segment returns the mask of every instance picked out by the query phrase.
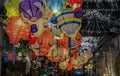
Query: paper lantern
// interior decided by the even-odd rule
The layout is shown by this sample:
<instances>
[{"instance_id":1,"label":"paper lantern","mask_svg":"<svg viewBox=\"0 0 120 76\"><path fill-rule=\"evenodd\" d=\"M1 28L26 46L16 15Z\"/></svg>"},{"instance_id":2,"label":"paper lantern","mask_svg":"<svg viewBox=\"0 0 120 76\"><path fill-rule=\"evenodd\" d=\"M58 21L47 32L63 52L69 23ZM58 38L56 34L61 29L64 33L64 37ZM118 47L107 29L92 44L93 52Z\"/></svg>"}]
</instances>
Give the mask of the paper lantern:
<instances>
[{"instance_id":1,"label":"paper lantern","mask_svg":"<svg viewBox=\"0 0 120 76\"><path fill-rule=\"evenodd\" d=\"M7 56L4 56L4 62L8 62L9 60Z\"/></svg>"},{"instance_id":2,"label":"paper lantern","mask_svg":"<svg viewBox=\"0 0 120 76\"><path fill-rule=\"evenodd\" d=\"M32 37L28 40L30 44L35 44L37 40L37 38L36 37Z\"/></svg>"},{"instance_id":3,"label":"paper lantern","mask_svg":"<svg viewBox=\"0 0 120 76\"><path fill-rule=\"evenodd\" d=\"M56 13L61 10L62 10L65 4L66 0L46 0L46 2L48 6L48 8L54 12L55 13Z\"/></svg>"},{"instance_id":4,"label":"paper lantern","mask_svg":"<svg viewBox=\"0 0 120 76\"><path fill-rule=\"evenodd\" d=\"M20 52L18 52L18 56L21 57L22 55L22 53Z\"/></svg>"},{"instance_id":5,"label":"paper lantern","mask_svg":"<svg viewBox=\"0 0 120 76\"><path fill-rule=\"evenodd\" d=\"M83 16L83 9L79 7L75 9L74 12L74 16L78 18L82 18Z\"/></svg>"},{"instance_id":6,"label":"paper lantern","mask_svg":"<svg viewBox=\"0 0 120 76\"><path fill-rule=\"evenodd\" d=\"M52 47L53 43L53 36L52 36L50 28L48 28L40 35L42 36L38 37L38 40L37 40L40 46L40 55L44 56L44 55L48 53L49 49Z\"/></svg>"},{"instance_id":7,"label":"paper lantern","mask_svg":"<svg viewBox=\"0 0 120 76\"><path fill-rule=\"evenodd\" d=\"M77 75L81 75L84 74L80 71L76 71L75 74Z\"/></svg>"},{"instance_id":8,"label":"paper lantern","mask_svg":"<svg viewBox=\"0 0 120 76\"><path fill-rule=\"evenodd\" d=\"M30 30L30 25L23 22L23 19L20 17L11 17L10 19L9 17L9 22L8 27L7 25L4 29L8 36L9 36L10 44L18 44L21 38L22 39L27 39L25 37L27 36L25 36Z\"/></svg>"},{"instance_id":9,"label":"paper lantern","mask_svg":"<svg viewBox=\"0 0 120 76\"><path fill-rule=\"evenodd\" d=\"M71 9L67 9L65 10L60 14L57 16L57 25L59 28L60 29L64 31L69 37L74 38L77 32L79 32L81 25L82 19L80 18L76 18L74 15L73 11Z\"/></svg>"},{"instance_id":10,"label":"paper lantern","mask_svg":"<svg viewBox=\"0 0 120 76\"><path fill-rule=\"evenodd\" d=\"M42 1L43 0L22 0L20 3L19 9L21 14L21 15L30 20L34 22L36 21L43 16L44 12L44 5Z\"/></svg>"},{"instance_id":11,"label":"paper lantern","mask_svg":"<svg viewBox=\"0 0 120 76\"><path fill-rule=\"evenodd\" d=\"M69 5L74 8L79 7L81 6L82 2L82 0L68 0Z\"/></svg>"},{"instance_id":12,"label":"paper lantern","mask_svg":"<svg viewBox=\"0 0 120 76\"><path fill-rule=\"evenodd\" d=\"M63 36L63 39L58 39L57 42L58 46L68 48L68 37L67 34L64 38Z\"/></svg>"},{"instance_id":13,"label":"paper lantern","mask_svg":"<svg viewBox=\"0 0 120 76\"><path fill-rule=\"evenodd\" d=\"M58 18L54 17L52 18L51 19L51 23L56 24L57 23L57 19Z\"/></svg>"},{"instance_id":14,"label":"paper lantern","mask_svg":"<svg viewBox=\"0 0 120 76\"><path fill-rule=\"evenodd\" d=\"M32 24L31 27L31 32L34 33L38 31L37 25L36 24Z\"/></svg>"},{"instance_id":15,"label":"paper lantern","mask_svg":"<svg viewBox=\"0 0 120 76\"><path fill-rule=\"evenodd\" d=\"M19 7L18 9L20 1L21 0L8 0L10 1L6 0L5 5L5 9L6 7L7 13L6 14L8 18L16 16L19 16Z\"/></svg>"}]
</instances>

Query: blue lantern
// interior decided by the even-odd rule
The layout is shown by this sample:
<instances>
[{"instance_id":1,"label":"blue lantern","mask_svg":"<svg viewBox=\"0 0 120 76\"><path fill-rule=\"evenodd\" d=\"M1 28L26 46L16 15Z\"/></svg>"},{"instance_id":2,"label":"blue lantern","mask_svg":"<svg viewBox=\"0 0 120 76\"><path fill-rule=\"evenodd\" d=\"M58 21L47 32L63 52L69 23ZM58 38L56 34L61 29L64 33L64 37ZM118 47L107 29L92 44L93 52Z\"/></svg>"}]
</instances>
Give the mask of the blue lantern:
<instances>
[{"instance_id":1,"label":"blue lantern","mask_svg":"<svg viewBox=\"0 0 120 76\"><path fill-rule=\"evenodd\" d=\"M81 71L77 71L76 74L77 75L82 75L82 72Z\"/></svg>"},{"instance_id":2,"label":"blue lantern","mask_svg":"<svg viewBox=\"0 0 120 76\"><path fill-rule=\"evenodd\" d=\"M74 16L78 18L81 18L83 15L83 9L79 7L75 9L74 12Z\"/></svg>"},{"instance_id":3,"label":"blue lantern","mask_svg":"<svg viewBox=\"0 0 120 76\"><path fill-rule=\"evenodd\" d=\"M57 19L58 18L54 17L52 18L51 19L51 23L56 24L57 23Z\"/></svg>"},{"instance_id":4,"label":"blue lantern","mask_svg":"<svg viewBox=\"0 0 120 76\"><path fill-rule=\"evenodd\" d=\"M31 27L31 32L34 33L38 31L37 25L36 24L32 24Z\"/></svg>"},{"instance_id":5,"label":"blue lantern","mask_svg":"<svg viewBox=\"0 0 120 76\"><path fill-rule=\"evenodd\" d=\"M80 12L76 12L75 15L75 17L79 18L83 16L84 15Z\"/></svg>"},{"instance_id":6,"label":"blue lantern","mask_svg":"<svg viewBox=\"0 0 120 76\"><path fill-rule=\"evenodd\" d=\"M82 74L79 70L78 72L77 70L76 75L81 75Z\"/></svg>"},{"instance_id":7,"label":"blue lantern","mask_svg":"<svg viewBox=\"0 0 120 76\"><path fill-rule=\"evenodd\" d=\"M4 57L4 62L8 62L9 61L7 56Z\"/></svg>"},{"instance_id":8,"label":"blue lantern","mask_svg":"<svg viewBox=\"0 0 120 76\"><path fill-rule=\"evenodd\" d=\"M48 4L49 9L53 11L53 13L57 13L58 11L62 10L64 5L65 5L66 0L46 0L47 6Z\"/></svg>"}]
</instances>

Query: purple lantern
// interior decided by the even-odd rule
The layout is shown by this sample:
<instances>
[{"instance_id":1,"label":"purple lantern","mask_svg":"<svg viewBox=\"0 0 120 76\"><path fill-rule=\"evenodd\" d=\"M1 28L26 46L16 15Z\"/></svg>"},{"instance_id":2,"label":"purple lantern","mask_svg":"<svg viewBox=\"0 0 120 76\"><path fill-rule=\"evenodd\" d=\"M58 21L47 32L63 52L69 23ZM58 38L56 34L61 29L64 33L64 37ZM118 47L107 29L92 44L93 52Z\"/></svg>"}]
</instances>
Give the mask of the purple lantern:
<instances>
[{"instance_id":1,"label":"purple lantern","mask_svg":"<svg viewBox=\"0 0 120 76\"><path fill-rule=\"evenodd\" d=\"M24 17L29 19L30 20L34 22L36 21L43 16L45 9L44 11L44 6L42 0L23 0L20 2L19 9L19 10L22 16L24 16Z\"/></svg>"},{"instance_id":2,"label":"purple lantern","mask_svg":"<svg viewBox=\"0 0 120 76\"><path fill-rule=\"evenodd\" d=\"M37 25L36 24L32 24L31 27L31 32L34 33L38 31Z\"/></svg>"}]
</instances>

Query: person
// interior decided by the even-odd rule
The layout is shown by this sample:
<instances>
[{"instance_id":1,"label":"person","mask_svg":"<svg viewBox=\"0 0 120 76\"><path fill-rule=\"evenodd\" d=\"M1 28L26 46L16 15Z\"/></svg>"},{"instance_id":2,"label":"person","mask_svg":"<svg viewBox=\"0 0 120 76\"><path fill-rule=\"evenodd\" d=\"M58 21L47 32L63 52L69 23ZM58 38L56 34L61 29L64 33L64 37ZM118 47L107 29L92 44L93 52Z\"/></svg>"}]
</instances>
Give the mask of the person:
<instances>
[{"instance_id":1,"label":"person","mask_svg":"<svg viewBox=\"0 0 120 76\"><path fill-rule=\"evenodd\" d=\"M31 64L30 59L29 53L27 53L25 57L25 60L22 62L26 62L26 75L29 75L30 73Z\"/></svg>"}]
</instances>

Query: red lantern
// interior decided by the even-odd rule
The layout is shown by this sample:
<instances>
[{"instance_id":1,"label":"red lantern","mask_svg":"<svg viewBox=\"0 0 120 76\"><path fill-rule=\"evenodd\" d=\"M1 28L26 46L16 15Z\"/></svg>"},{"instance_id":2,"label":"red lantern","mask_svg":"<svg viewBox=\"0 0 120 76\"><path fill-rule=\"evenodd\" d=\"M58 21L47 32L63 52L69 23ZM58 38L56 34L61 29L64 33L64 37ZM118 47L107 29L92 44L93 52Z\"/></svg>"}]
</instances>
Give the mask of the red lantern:
<instances>
[{"instance_id":1,"label":"red lantern","mask_svg":"<svg viewBox=\"0 0 120 76\"><path fill-rule=\"evenodd\" d=\"M35 44L36 42L36 37L31 37L29 40L30 45L31 44Z\"/></svg>"},{"instance_id":2,"label":"red lantern","mask_svg":"<svg viewBox=\"0 0 120 76\"><path fill-rule=\"evenodd\" d=\"M82 2L82 0L68 0L69 5L74 8L79 7L81 6Z\"/></svg>"},{"instance_id":3,"label":"red lantern","mask_svg":"<svg viewBox=\"0 0 120 76\"><path fill-rule=\"evenodd\" d=\"M68 36L66 36L62 39L59 39L57 40L58 46L63 47L68 47Z\"/></svg>"}]
</instances>

